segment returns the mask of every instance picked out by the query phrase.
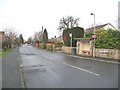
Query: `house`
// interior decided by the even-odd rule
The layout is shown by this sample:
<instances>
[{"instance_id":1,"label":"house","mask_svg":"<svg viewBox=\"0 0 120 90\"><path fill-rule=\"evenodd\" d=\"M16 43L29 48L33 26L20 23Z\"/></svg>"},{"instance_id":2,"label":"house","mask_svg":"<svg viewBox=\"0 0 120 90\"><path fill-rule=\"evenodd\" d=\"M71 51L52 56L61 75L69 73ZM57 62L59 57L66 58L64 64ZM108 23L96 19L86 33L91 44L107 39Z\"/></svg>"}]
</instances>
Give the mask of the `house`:
<instances>
[{"instance_id":1,"label":"house","mask_svg":"<svg viewBox=\"0 0 120 90\"><path fill-rule=\"evenodd\" d=\"M53 49L53 51L61 51L62 50L63 42L62 36L57 37L55 36L54 38L48 39L47 45L52 45Z\"/></svg>"},{"instance_id":2,"label":"house","mask_svg":"<svg viewBox=\"0 0 120 90\"><path fill-rule=\"evenodd\" d=\"M120 0L118 3L118 29L120 32Z\"/></svg>"},{"instance_id":3,"label":"house","mask_svg":"<svg viewBox=\"0 0 120 90\"><path fill-rule=\"evenodd\" d=\"M116 29L112 24L108 23L107 24L99 25L95 26L95 30L104 29L111 29L116 30ZM86 34L90 33L94 31L94 27L90 27L92 28L88 28L85 30L85 34Z\"/></svg>"},{"instance_id":4,"label":"house","mask_svg":"<svg viewBox=\"0 0 120 90\"><path fill-rule=\"evenodd\" d=\"M5 36L5 32L4 31L0 31L0 42L2 42L2 40L3 40Z\"/></svg>"},{"instance_id":5,"label":"house","mask_svg":"<svg viewBox=\"0 0 120 90\"><path fill-rule=\"evenodd\" d=\"M53 43L57 42L57 38L52 38L47 40L49 41L46 43L50 43L55 44Z\"/></svg>"},{"instance_id":6,"label":"house","mask_svg":"<svg viewBox=\"0 0 120 90\"><path fill-rule=\"evenodd\" d=\"M60 37L57 37L57 42L63 42L63 40L62 36L58 36Z\"/></svg>"},{"instance_id":7,"label":"house","mask_svg":"<svg viewBox=\"0 0 120 90\"><path fill-rule=\"evenodd\" d=\"M0 31L0 51L2 48L2 43L5 37L5 35L4 31Z\"/></svg>"}]
</instances>

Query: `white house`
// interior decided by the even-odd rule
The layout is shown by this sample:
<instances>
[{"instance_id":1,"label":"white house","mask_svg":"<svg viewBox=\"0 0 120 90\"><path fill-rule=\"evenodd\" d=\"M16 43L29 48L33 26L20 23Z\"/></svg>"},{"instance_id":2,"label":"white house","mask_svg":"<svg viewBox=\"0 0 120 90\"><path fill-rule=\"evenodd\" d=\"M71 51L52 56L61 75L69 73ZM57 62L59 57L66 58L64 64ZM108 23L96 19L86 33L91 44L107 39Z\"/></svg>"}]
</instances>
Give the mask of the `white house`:
<instances>
[{"instance_id":1,"label":"white house","mask_svg":"<svg viewBox=\"0 0 120 90\"><path fill-rule=\"evenodd\" d=\"M112 24L108 23L106 24L95 26L95 30L104 29L111 29L116 30L116 29ZM85 34L87 34L94 31L94 27L90 27L92 28L88 28L85 30Z\"/></svg>"},{"instance_id":2,"label":"white house","mask_svg":"<svg viewBox=\"0 0 120 90\"><path fill-rule=\"evenodd\" d=\"M120 32L120 0L118 3L118 28Z\"/></svg>"}]
</instances>

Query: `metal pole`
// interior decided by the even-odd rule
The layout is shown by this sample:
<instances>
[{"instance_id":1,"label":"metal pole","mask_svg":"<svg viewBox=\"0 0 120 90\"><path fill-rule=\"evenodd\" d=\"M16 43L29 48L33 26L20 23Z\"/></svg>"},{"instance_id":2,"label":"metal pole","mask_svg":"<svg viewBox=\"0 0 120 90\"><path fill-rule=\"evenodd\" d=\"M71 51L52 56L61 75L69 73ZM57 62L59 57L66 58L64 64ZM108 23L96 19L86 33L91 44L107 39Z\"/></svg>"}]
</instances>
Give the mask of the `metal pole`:
<instances>
[{"instance_id":1,"label":"metal pole","mask_svg":"<svg viewBox=\"0 0 120 90\"><path fill-rule=\"evenodd\" d=\"M71 34L71 49L72 47L72 32Z\"/></svg>"},{"instance_id":2,"label":"metal pole","mask_svg":"<svg viewBox=\"0 0 120 90\"><path fill-rule=\"evenodd\" d=\"M95 14L91 13L91 15L94 15L94 38L93 45L94 43L93 48L93 57L95 57L95 37L96 39L95 32Z\"/></svg>"},{"instance_id":3,"label":"metal pole","mask_svg":"<svg viewBox=\"0 0 120 90\"><path fill-rule=\"evenodd\" d=\"M96 54L95 49L95 13L94 15L94 44L93 51L94 49L93 57L95 57L95 52Z\"/></svg>"}]
</instances>

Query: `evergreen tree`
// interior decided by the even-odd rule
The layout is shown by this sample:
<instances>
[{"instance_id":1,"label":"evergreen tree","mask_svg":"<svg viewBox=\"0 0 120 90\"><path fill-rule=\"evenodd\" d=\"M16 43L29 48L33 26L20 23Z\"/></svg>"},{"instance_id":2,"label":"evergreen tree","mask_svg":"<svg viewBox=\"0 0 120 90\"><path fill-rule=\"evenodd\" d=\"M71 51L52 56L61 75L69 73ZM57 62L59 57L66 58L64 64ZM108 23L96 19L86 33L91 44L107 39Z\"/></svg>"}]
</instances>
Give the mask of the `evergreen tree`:
<instances>
[{"instance_id":1,"label":"evergreen tree","mask_svg":"<svg viewBox=\"0 0 120 90\"><path fill-rule=\"evenodd\" d=\"M43 37L44 49L46 49L46 44L48 41L48 34L46 29L44 29L43 33Z\"/></svg>"},{"instance_id":2,"label":"evergreen tree","mask_svg":"<svg viewBox=\"0 0 120 90\"><path fill-rule=\"evenodd\" d=\"M20 43L24 44L22 43L24 43L23 35L21 33L19 36Z\"/></svg>"}]
</instances>

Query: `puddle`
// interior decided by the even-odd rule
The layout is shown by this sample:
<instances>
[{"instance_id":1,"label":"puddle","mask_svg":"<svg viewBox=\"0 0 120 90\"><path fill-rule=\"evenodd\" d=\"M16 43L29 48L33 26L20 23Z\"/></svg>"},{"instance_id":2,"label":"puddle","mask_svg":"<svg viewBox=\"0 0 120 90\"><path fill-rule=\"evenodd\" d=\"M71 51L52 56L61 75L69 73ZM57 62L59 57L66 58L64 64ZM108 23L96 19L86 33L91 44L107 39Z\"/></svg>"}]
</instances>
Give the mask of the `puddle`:
<instances>
[{"instance_id":1,"label":"puddle","mask_svg":"<svg viewBox=\"0 0 120 90\"><path fill-rule=\"evenodd\" d=\"M36 55L38 54L32 53L21 53L19 54L26 55Z\"/></svg>"},{"instance_id":2,"label":"puddle","mask_svg":"<svg viewBox=\"0 0 120 90\"><path fill-rule=\"evenodd\" d=\"M28 73L37 72L45 72L46 70L45 66L44 68L43 65L29 65L27 66L21 66L25 72L30 72Z\"/></svg>"}]
</instances>

